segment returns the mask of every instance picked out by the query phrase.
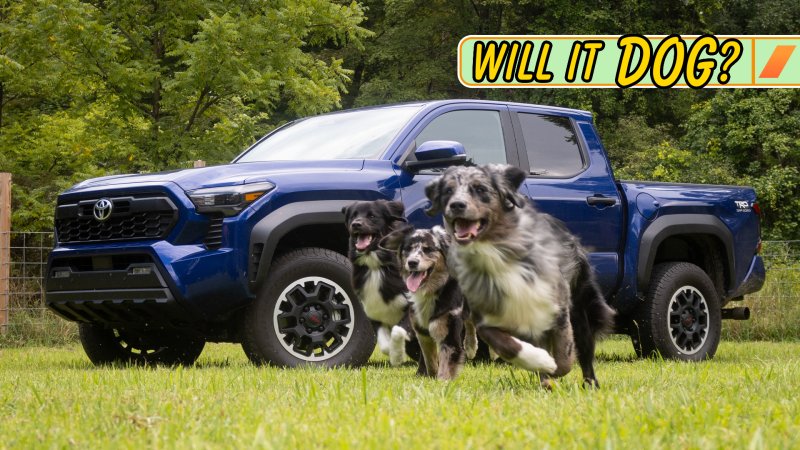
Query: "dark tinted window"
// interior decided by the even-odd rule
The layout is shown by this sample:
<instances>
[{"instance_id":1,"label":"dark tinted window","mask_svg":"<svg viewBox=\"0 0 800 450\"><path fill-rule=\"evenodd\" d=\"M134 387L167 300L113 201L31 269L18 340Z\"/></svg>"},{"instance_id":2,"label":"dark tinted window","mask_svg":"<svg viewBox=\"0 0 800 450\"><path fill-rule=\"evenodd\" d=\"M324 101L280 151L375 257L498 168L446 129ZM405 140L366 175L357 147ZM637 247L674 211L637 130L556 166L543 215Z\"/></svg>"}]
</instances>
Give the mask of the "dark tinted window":
<instances>
[{"instance_id":1,"label":"dark tinted window","mask_svg":"<svg viewBox=\"0 0 800 450\"><path fill-rule=\"evenodd\" d=\"M434 140L447 140L460 142L464 147L469 158L476 164L507 163L499 111L473 110L446 112L434 119L417 137L415 142L417 146L427 141Z\"/></svg>"},{"instance_id":2,"label":"dark tinted window","mask_svg":"<svg viewBox=\"0 0 800 450\"><path fill-rule=\"evenodd\" d=\"M518 113L530 168L530 173L535 175L559 177L573 175L581 171L584 166L584 159L577 141L577 137L568 118L534 114Z\"/></svg>"}]
</instances>

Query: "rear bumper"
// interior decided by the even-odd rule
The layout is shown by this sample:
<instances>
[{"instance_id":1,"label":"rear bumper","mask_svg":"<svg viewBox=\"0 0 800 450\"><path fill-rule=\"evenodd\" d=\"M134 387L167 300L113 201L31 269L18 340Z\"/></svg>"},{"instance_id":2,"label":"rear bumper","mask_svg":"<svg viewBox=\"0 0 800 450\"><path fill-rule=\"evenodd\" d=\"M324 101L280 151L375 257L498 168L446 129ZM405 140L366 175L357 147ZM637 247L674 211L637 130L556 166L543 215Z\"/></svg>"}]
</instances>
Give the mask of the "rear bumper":
<instances>
[{"instance_id":1,"label":"rear bumper","mask_svg":"<svg viewBox=\"0 0 800 450\"><path fill-rule=\"evenodd\" d=\"M728 296L728 298L736 298L741 296L759 291L764 285L766 277L766 272L762 257L757 255L753 257L747 273L741 284L733 291Z\"/></svg>"}]
</instances>

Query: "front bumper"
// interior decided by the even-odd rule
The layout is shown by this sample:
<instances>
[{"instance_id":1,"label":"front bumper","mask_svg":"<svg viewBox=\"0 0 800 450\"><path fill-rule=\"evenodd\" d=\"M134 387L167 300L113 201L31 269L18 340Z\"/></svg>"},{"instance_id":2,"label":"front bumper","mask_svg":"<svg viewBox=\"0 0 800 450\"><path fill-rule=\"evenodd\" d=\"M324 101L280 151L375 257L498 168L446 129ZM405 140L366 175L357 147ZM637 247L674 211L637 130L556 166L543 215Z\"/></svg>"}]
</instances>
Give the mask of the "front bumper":
<instances>
[{"instance_id":1,"label":"front bumper","mask_svg":"<svg viewBox=\"0 0 800 450\"><path fill-rule=\"evenodd\" d=\"M152 260L148 262L148 255L126 255L87 257L77 259L59 258L49 267L46 283L46 305L57 314L68 320L86 323L99 323L114 327L130 327L132 323L136 328L183 328L197 321L197 317L178 302ZM87 263L82 266L75 264L80 261Z\"/></svg>"},{"instance_id":2,"label":"front bumper","mask_svg":"<svg viewBox=\"0 0 800 450\"><path fill-rule=\"evenodd\" d=\"M45 304L64 319L78 322L103 324L114 328L129 328L190 329L206 323L222 322L234 311L250 302L253 297L247 289L246 268L231 249L208 250L201 245L173 245L165 241L145 243L83 246L79 248L57 248L51 253L47 270Z\"/></svg>"}]
</instances>

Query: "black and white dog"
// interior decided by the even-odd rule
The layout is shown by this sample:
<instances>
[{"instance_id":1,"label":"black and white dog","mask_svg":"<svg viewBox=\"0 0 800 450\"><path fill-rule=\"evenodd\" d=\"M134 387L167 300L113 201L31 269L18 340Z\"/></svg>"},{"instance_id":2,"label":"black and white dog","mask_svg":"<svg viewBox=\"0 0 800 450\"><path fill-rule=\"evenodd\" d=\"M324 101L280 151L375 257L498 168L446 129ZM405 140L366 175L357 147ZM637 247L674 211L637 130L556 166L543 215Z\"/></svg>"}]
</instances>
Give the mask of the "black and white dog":
<instances>
[{"instance_id":1,"label":"black and white dog","mask_svg":"<svg viewBox=\"0 0 800 450\"><path fill-rule=\"evenodd\" d=\"M377 200L356 202L342 210L349 235L349 257L353 265L352 284L368 318L379 323L378 332L378 345L382 352L389 355L391 365L396 366L402 364L407 353L414 359L418 358L419 349L413 336L407 312L410 304L409 296L399 270L395 252L380 248L378 244L382 238L406 223L403 203L394 201Z\"/></svg>"},{"instance_id":2,"label":"black and white dog","mask_svg":"<svg viewBox=\"0 0 800 450\"><path fill-rule=\"evenodd\" d=\"M491 165L474 167L451 167L426 187L426 194L432 205L427 213L434 215L443 212L445 228L454 241L449 253L448 264L466 297L473 314L478 334L499 356L515 365L542 374L544 386L549 386L548 376L563 376L571 370L576 354L583 373L584 385L598 386L593 366L596 337L612 328L614 312L605 302L588 261L586 251L561 222L550 216L536 211L517 190L527 175L521 170L512 166Z\"/></svg>"},{"instance_id":3,"label":"black and white dog","mask_svg":"<svg viewBox=\"0 0 800 450\"><path fill-rule=\"evenodd\" d=\"M453 380L464 365L466 357L474 358L477 348L476 330L470 318L469 310L456 280L449 275L446 259L451 240L442 227L436 227L431 230L423 229L416 230L410 225L390 234L381 241L381 246L397 252L401 273L412 298L412 325L422 352L417 373L434 377L443 380Z\"/></svg>"}]
</instances>

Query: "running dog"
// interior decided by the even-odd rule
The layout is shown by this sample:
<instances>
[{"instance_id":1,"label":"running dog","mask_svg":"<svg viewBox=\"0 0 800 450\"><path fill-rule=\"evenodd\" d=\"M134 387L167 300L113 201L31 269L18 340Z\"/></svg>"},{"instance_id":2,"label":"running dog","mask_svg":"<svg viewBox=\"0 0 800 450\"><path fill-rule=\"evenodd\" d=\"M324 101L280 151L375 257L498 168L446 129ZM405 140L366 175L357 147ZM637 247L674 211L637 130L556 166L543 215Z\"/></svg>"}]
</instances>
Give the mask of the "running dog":
<instances>
[{"instance_id":1,"label":"running dog","mask_svg":"<svg viewBox=\"0 0 800 450\"><path fill-rule=\"evenodd\" d=\"M378 323L378 345L382 352L389 355L391 365L396 366L401 365L408 353L413 359L417 359L419 351L416 341L411 339L413 334L407 312L410 304L409 296L399 270L394 253L381 248L377 245L383 237L405 224L404 207L401 202L379 200L356 202L342 209L349 234L349 257L353 265L352 284L368 318Z\"/></svg>"},{"instance_id":2,"label":"running dog","mask_svg":"<svg viewBox=\"0 0 800 450\"><path fill-rule=\"evenodd\" d=\"M422 357L419 361L417 374L435 377L441 380L452 380L457 376L465 362L465 357L474 358L477 348L477 340L475 328L469 317L469 311L457 282L448 272L446 257L451 240L442 227L435 227L431 230L423 229L415 230L410 225L390 234L381 241L381 246L396 252L403 277L407 288L411 294L412 310L412 324L421 348Z\"/></svg>"},{"instance_id":3,"label":"running dog","mask_svg":"<svg viewBox=\"0 0 800 450\"><path fill-rule=\"evenodd\" d=\"M575 360L575 352L583 373L584 386L599 387L593 367L596 338L612 328L615 313L605 302L588 261L586 251L562 223L551 216L536 211L518 190L527 174L513 166L490 165L473 167L451 167L426 186L426 194L431 202L428 215L443 213L445 230L453 239L447 262L465 295L477 327L477 334L503 359L522 368L541 373L543 386L550 387L549 377L559 377L569 373Z\"/></svg>"}]
</instances>

